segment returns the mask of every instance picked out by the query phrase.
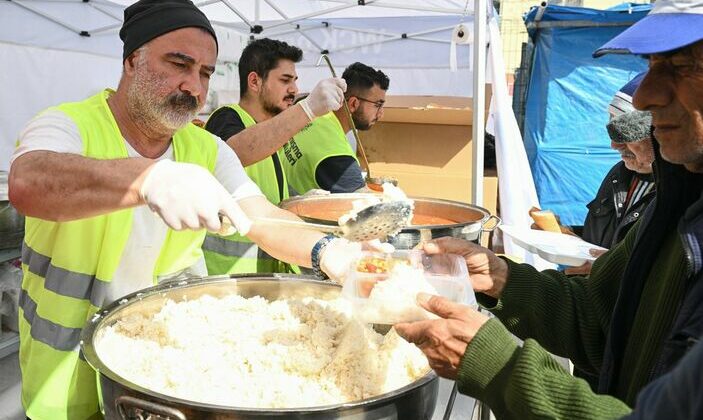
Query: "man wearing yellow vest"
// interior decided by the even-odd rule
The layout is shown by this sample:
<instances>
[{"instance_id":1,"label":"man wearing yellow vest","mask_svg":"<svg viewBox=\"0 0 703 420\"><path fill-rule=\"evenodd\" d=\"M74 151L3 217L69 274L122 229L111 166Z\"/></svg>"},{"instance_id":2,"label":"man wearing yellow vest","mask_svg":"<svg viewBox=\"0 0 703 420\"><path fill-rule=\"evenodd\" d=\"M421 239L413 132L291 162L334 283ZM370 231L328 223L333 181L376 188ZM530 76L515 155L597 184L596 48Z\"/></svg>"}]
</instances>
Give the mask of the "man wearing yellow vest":
<instances>
[{"instance_id":1,"label":"man wearing yellow vest","mask_svg":"<svg viewBox=\"0 0 703 420\"><path fill-rule=\"evenodd\" d=\"M321 80L305 100L296 105L293 100L298 92L295 64L302 59L302 50L281 41L264 38L253 41L243 50L238 65L240 84L240 103L223 106L215 111L208 120L205 128L227 142L240 158L248 175L259 187L268 200L276 205L288 197L288 183L280 162L283 158L281 147L297 132L316 117L337 109L341 106L346 85L342 79L334 78ZM208 233L203 245L208 272L212 274L283 272L296 270L273 258L245 236L238 234L225 237Z\"/></svg>"},{"instance_id":2,"label":"man wearing yellow vest","mask_svg":"<svg viewBox=\"0 0 703 420\"><path fill-rule=\"evenodd\" d=\"M206 100L210 74L214 73L218 47L215 33L205 15L188 0L141 0L126 9L120 36L124 43L122 77L116 91L107 89L86 100L50 108L31 121L22 132L11 165L9 184L10 201L28 218L22 254L23 280L20 301L20 363L22 374L22 402L28 417L37 420L100 418L95 372L79 357L79 335L85 322L101 307L126 294L185 273L205 274L201 246L206 230L217 231L221 228L219 213L229 217L240 232L247 235L274 257L340 278L360 246L304 229L279 228L273 231L251 223L248 215L300 220L270 203L247 177L235 153L215 136L189 123Z\"/></svg>"},{"instance_id":3,"label":"man wearing yellow vest","mask_svg":"<svg viewBox=\"0 0 703 420\"><path fill-rule=\"evenodd\" d=\"M353 192L366 187L355 151L345 135L353 129L344 109L340 108L317 119L305 127L284 146L283 166L290 185L294 190L301 194L314 189L321 189L336 193ZM347 67L342 76L347 85L346 100L357 130L368 130L382 117L386 93L389 86L389 79L383 72L358 62Z\"/></svg>"}]
</instances>

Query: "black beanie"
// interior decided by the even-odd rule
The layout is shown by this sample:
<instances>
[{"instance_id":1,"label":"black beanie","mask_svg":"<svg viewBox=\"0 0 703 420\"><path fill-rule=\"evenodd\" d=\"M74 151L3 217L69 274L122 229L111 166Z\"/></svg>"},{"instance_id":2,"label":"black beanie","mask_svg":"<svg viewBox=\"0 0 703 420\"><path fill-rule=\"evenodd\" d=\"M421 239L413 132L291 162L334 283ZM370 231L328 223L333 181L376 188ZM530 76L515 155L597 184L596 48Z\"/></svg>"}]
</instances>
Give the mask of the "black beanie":
<instances>
[{"instance_id":1,"label":"black beanie","mask_svg":"<svg viewBox=\"0 0 703 420\"><path fill-rule=\"evenodd\" d=\"M149 41L162 35L175 30L188 27L198 27L206 30L214 37L217 46L217 38L214 30L205 14L189 0L141 0L124 9L124 22L119 34L124 44L123 51L123 61L134 51Z\"/></svg>"}]
</instances>

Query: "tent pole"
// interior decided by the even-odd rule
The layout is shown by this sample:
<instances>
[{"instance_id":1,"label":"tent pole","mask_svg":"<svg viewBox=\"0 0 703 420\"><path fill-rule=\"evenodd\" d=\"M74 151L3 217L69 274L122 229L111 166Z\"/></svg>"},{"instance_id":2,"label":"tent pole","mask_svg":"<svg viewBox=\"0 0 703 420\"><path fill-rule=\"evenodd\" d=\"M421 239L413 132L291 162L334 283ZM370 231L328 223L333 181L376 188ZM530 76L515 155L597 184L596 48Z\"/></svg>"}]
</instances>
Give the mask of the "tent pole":
<instances>
[{"instance_id":1,"label":"tent pole","mask_svg":"<svg viewBox=\"0 0 703 420\"><path fill-rule=\"evenodd\" d=\"M403 39L422 39L418 36L452 29L457 25L452 25L450 26L445 26L411 33L390 35L390 37L384 39L373 41L368 41L350 45L339 48L331 49L330 52L337 52L356 49L362 47L366 47L374 45L386 43ZM338 26L332 25L330 26L338 29Z\"/></svg>"},{"instance_id":2,"label":"tent pole","mask_svg":"<svg viewBox=\"0 0 703 420\"><path fill-rule=\"evenodd\" d=\"M255 13L254 24L258 26L259 24L260 26L260 0L255 0Z\"/></svg>"},{"instance_id":3,"label":"tent pole","mask_svg":"<svg viewBox=\"0 0 703 420\"><path fill-rule=\"evenodd\" d=\"M472 168L473 172L471 196L473 205L483 206L484 143L485 121L485 82L486 60L486 35L487 9L486 0L474 0L474 36L473 46L474 50L473 61L474 76L473 81L473 112L472 135Z\"/></svg>"},{"instance_id":4,"label":"tent pole","mask_svg":"<svg viewBox=\"0 0 703 420\"><path fill-rule=\"evenodd\" d=\"M285 19L279 22L274 23L270 25L268 25L263 29L271 29L276 27L283 26L303 20L319 16L323 16L338 11L351 8L358 7L358 5L355 1L353 4L349 4L338 6L316 11L302 15L290 18ZM275 10L277 7L273 5L270 1L266 1L267 4ZM374 0L367 0L372 1Z\"/></svg>"},{"instance_id":5,"label":"tent pole","mask_svg":"<svg viewBox=\"0 0 703 420\"><path fill-rule=\"evenodd\" d=\"M398 3L385 3L380 0L366 0L365 7L369 6L382 8L429 12L449 14L462 15L464 11L463 9L458 9L434 7L429 7L413 5L405 5ZM324 2L331 3L353 4L357 5L359 0L323 0Z\"/></svg>"},{"instance_id":6,"label":"tent pole","mask_svg":"<svg viewBox=\"0 0 703 420\"><path fill-rule=\"evenodd\" d=\"M330 24L334 29L367 34L383 36L388 37L396 37L401 36L402 39L402 34L400 33L370 30L356 28L334 24ZM452 42L445 39L436 39L424 37L416 36L413 34L406 34L406 38L410 38L412 35L412 39L430 42L449 44ZM453 29L453 25L452 27L448 27L445 29Z\"/></svg>"},{"instance_id":7,"label":"tent pole","mask_svg":"<svg viewBox=\"0 0 703 420\"><path fill-rule=\"evenodd\" d=\"M296 28L302 37L306 38L306 39L321 52L325 49L320 45L312 38L303 32L303 31ZM280 15L283 19L288 20L288 16L270 0L264 0L270 7Z\"/></svg>"},{"instance_id":8,"label":"tent pole","mask_svg":"<svg viewBox=\"0 0 703 420\"><path fill-rule=\"evenodd\" d=\"M221 2L221 0L205 0L207 1L203 1L196 4L197 7L203 7L212 4Z\"/></svg>"},{"instance_id":9,"label":"tent pole","mask_svg":"<svg viewBox=\"0 0 703 420\"><path fill-rule=\"evenodd\" d=\"M273 33L263 33L258 35L263 37L272 38L278 37L286 35L293 33L302 32L316 29L320 29L321 25L319 26L307 26L298 28L294 28Z\"/></svg>"},{"instance_id":10,"label":"tent pole","mask_svg":"<svg viewBox=\"0 0 703 420\"><path fill-rule=\"evenodd\" d=\"M83 31L45 13L39 10L32 6L23 2L14 1L10 0L11 3L22 8L38 15L75 33L81 35L88 32Z\"/></svg>"},{"instance_id":11,"label":"tent pole","mask_svg":"<svg viewBox=\"0 0 703 420\"><path fill-rule=\"evenodd\" d=\"M116 20L122 24L123 17L110 11L106 10L101 6L100 5L95 3L96 2L92 2L88 3L91 7L110 17L111 17ZM91 31L92 34L95 31Z\"/></svg>"},{"instance_id":12,"label":"tent pole","mask_svg":"<svg viewBox=\"0 0 703 420\"><path fill-rule=\"evenodd\" d=\"M116 29L120 28L123 24L122 22L121 22L109 25L103 27L90 30L90 35L94 35Z\"/></svg>"},{"instance_id":13,"label":"tent pole","mask_svg":"<svg viewBox=\"0 0 703 420\"><path fill-rule=\"evenodd\" d=\"M252 28L253 24L248 20L244 14L240 11L228 0L221 0L222 3L226 6L240 18L248 27Z\"/></svg>"}]
</instances>

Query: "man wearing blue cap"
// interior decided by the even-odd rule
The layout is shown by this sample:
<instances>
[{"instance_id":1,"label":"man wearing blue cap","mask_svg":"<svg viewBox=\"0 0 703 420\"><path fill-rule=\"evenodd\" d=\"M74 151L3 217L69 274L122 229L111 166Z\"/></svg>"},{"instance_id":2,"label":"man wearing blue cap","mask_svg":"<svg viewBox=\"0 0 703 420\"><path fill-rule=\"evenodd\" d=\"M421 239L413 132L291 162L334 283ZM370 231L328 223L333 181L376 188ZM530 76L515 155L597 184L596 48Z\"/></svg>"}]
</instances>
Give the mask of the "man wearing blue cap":
<instances>
[{"instance_id":1,"label":"man wearing blue cap","mask_svg":"<svg viewBox=\"0 0 703 420\"><path fill-rule=\"evenodd\" d=\"M487 402L498 418L613 418L628 414L636 403L638 394L646 385L674 368L690 348L694 347L703 333L703 107L703 0L658 0L650 14L601 48L595 55L613 52L647 55L650 69L633 97L635 108L652 113L657 197L622 242L594 262L590 278L567 277L555 271L539 272L529 265L512 263L475 244L451 238L440 239L425 245L425 251L454 253L464 255L479 302L497 316L491 319L476 311L438 297L418 296L420 305L445 319L395 325L398 333L419 346L428 357L431 366L442 376L457 379L460 391ZM570 376L544 351L570 358L579 367L599 373L598 395L592 392L584 381ZM520 345L515 342L510 332L526 340ZM701 397L694 393L691 406Z\"/></svg>"}]
</instances>

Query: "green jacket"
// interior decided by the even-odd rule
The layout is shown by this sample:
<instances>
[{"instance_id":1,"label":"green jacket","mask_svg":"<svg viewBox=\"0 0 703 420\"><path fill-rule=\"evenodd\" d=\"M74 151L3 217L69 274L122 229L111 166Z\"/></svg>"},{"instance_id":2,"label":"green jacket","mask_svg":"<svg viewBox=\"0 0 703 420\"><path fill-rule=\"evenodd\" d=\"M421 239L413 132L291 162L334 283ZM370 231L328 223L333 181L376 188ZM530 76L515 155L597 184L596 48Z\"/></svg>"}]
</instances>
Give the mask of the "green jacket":
<instances>
[{"instance_id":1,"label":"green jacket","mask_svg":"<svg viewBox=\"0 0 703 420\"><path fill-rule=\"evenodd\" d=\"M628 413L638 391L646 384L660 346L676 314L677 308L669 303L684 294L686 280L684 250L675 231L668 235L647 279L667 278L667 282L647 281L630 336L626 356L627 363L619 374L621 378L614 396L594 394L586 382L569 374L547 352L571 359L575 365L583 369L598 372L602 364L606 338L622 275L632 252L639 226L635 226L621 243L596 261L589 278L569 277L553 270L539 272L529 265L509 262L510 276L499 300L479 294L478 301L498 318L488 321L478 332L467 348L458 371L459 392L484 400L499 418L529 419L533 418L594 419L617 418ZM526 341L520 346L510 332Z\"/></svg>"}]
</instances>

